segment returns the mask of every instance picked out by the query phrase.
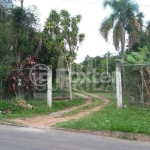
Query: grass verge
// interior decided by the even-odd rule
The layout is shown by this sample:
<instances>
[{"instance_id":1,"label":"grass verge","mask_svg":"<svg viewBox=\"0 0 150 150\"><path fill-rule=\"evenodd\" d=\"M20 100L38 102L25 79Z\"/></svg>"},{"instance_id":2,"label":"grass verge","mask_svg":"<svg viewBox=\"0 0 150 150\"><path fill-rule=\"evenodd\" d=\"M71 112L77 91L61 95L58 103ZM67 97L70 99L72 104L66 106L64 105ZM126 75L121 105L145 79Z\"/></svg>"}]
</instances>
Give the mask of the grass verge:
<instances>
[{"instance_id":1,"label":"grass verge","mask_svg":"<svg viewBox=\"0 0 150 150\"><path fill-rule=\"evenodd\" d=\"M36 107L35 108L31 110L30 109L26 109L26 110L20 107L15 107L12 103L12 102L1 100L0 101L0 120L4 119L13 118L23 118L35 116L40 115L47 114L61 110L62 110L69 107L77 106L81 105L85 103L85 100L82 98L78 98L71 101L53 101L52 108L49 108L47 105L47 104L46 100L38 100L40 99L28 100L27 102L32 105ZM13 109L11 114L2 114L2 111L8 109Z\"/></svg>"},{"instance_id":2,"label":"grass verge","mask_svg":"<svg viewBox=\"0 0 150 150\"><path fill-rule=\"evenodd\" d=\"M104 102L100 99L96 98L93 97L92 100L91 104L88 104L84 106L74 110L68 112L62 115L61 117L71 116L84 111L89 110L97 106L98 106Z\"/></svg>"},{"instance_id":3,"label":"grass verge","mask_svg":"<svg viewBox=\"0 0 150 150\"><path fill-rule=\"evenodd\" d=\"M100 111L95 112L88 116L82 118L78 120L73 120L65 122L59 123L57 125L58 127L65 128L75 129L80 130L80 129L85 130L83 129L94 131L106 130L113 131L129 132L134 133L142 133L150 135L150 111L138 110L138 111L131 109L127 107L127 109L117 109L116 106L116 98L111 98L113 93L101 93L102 95L108 98L110 98L110 103L106 106ZM130 105L130 103L128 103L130 98L128 97L124 97L123 100L126 104Z\"/></svg>"}]
</instances>

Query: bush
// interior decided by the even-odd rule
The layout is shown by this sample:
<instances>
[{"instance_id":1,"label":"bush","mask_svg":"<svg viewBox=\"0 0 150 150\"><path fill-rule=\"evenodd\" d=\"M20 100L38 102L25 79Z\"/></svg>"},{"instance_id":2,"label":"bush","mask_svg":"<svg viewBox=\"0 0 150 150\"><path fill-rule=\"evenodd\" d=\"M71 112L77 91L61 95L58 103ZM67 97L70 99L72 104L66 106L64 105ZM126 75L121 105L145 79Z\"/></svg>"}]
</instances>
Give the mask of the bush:
<instances>
[{"instance_id":1,"label":"bush","mask_svg":"<svg viewBox=\"0 0 150 150\"><path fill-rule=\"evenodd\" d=\"M10 110L14 108L15 107L13 103L7 101L1 100L0 101L0 111L4 111L8 109L10 109Z\"/></svg>"}]
</instances>

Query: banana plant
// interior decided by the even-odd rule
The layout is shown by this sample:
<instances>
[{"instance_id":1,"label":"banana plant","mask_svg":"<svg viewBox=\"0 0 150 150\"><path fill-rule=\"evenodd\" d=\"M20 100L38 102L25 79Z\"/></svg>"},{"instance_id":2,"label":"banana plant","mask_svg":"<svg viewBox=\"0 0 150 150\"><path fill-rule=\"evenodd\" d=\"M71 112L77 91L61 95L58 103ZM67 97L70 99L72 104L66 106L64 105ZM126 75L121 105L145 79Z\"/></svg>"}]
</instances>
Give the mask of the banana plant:
<instances>
[{"instance_id":1,"label":"banana plant","mask_svg":"<svg viewBox=\"0 0 150 150\"><path fill-rule=\"evenodd\" d=\"M137 68L136 70L140 73L142 80L143 78L143 81L146 92L148 98L150 101L150 90L147 82L146 81L145 76L144 78L143 72L140 66L140 65L145 64L144 67L144 69L148 72L149 78L150 80L150 67L149 62L150 64L150 59L148 58L148 54L150 54L148 50L148 47L146 46L142 47L144 48L139 48L140 52L131 52L131 54L126 55L127 60L126 62L130 64L139 64L138 70Z\"/></svg>"}]
</instances>

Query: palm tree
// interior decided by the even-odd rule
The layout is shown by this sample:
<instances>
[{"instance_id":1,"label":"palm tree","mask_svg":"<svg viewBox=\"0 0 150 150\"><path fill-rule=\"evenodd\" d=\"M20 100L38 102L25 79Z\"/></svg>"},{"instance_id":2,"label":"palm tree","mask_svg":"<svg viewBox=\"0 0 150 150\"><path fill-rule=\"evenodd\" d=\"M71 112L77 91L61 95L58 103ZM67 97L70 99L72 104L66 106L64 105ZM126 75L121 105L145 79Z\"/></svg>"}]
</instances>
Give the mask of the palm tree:
<instances>
[{"instance_id":1,"label":"palm tree","mask_svg":"<svg viewBox=\"0 0 150 150\"><path fill-rule=\"evenodd\" d=\"M138 24L136 17L134 14L137 12L138 12L138 5L134 3L133 4L131 0L104 0L104 1L103 5L105 9L108 5L112 10L112 14L102 22L100 29L100 32L106 41L108 41L108 36L111 30L113 30L113 43L116 50L119 50L121 45L121 55L123 60L124 60L125 44L125 35L127 30L129 37L129 43L132 41L130 40L134 41L136 36Z\"/></svg>"},{"instance_id":2,"label":"palm tree","mask_svg":"<svg viewBox=\"0 0 150 150\"><path fill-rule=\"evenodd\" d=\"M132 19L130 19L126 27L126 30L128 34L128 49L129 51L132 47L134 43L135 43L139 40L140 36L141 32L142 34L143 20L144 16L142 12L140 12L135 16L133 15Z\"/></svg>"},{"instance_id":3,"label":"palm tree","mask_svg":"<svg viewBox=\"0 0 150 150\"><path fill-rule=\"evenodd\" d=\"M150 21L148 21L146 27L148 36L149 34L150 36Z\"/></svg>"},{"instance_id":4,"label":"palm tree","mask_svg":"<svg viewBox=\"0 0 150 150\"><path fill-rule=\"evenodd\" d=\"M143 12L139 12L136 17L137 17L137 22L138 20L140 27L141 32L142 31L143 21L144 16Z\"/></svg>"}]
</instances>

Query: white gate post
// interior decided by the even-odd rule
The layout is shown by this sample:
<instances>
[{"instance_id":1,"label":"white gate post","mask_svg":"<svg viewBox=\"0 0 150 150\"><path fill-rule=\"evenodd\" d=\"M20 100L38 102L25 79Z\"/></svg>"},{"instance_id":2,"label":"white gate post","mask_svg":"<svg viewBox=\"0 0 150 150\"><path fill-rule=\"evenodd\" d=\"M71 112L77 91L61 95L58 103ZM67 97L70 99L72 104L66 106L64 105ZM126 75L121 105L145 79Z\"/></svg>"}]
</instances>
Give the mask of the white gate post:
<instances>
[{"instance_id":1,"label":"white gate post","mask_svg":"<svg viewBox=\"0 0 150 150\"><path fill-rule=\"evenodd\" d=\"M122 88L121 75L121 66L119 61L116 61L116 86L117 100L117 106L118 108L122 108Z\"/></svg>"},{"instance_id":2,"label":"white gate post","mask_svg":"<svg viewBox=\"0 0 150 150\"><path fill-rule=\"evenodd\" d=\"M48 66L47 69L48 67L47 76L47 105L50 107L52 107L52 67Z\"/></svg>"}]
</instances>

